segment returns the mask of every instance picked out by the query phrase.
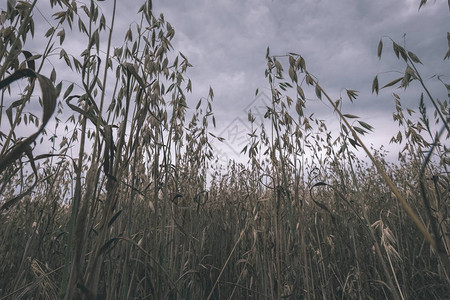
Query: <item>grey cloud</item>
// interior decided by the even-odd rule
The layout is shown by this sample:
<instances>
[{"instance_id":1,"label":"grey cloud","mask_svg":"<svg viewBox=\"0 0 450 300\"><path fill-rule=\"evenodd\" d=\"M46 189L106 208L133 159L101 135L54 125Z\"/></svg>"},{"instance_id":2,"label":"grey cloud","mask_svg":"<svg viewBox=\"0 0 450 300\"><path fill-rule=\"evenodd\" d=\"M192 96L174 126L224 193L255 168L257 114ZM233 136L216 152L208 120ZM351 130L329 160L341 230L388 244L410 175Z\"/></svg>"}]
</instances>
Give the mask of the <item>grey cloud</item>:
<instances>
[{"instance_id":1,"label":"grey cloud","mask_svg":"<svg viewBox=\"0 0 450 300\"><path fill-rule=\"evenodd\" d=\"M291 51L304 55L309 70L315 74L333 99L340 97L344 88L360 90L360 96L355 105L346 105L345 109L360 112L379 125L389 122L393 104L389 89L376 96L371 94L372 77L381 72L397 70L403 71L405 66L395 58L389 39L385 38L383 56L381 62L375 54L379 39L383 36L388 36L403 44L402 34L406 33L406 47L418 55L426 66L421 68L428 79L435 73L448 75L448 64L442 60L447 48L446 35L449 11L446 1L431 2L418 11L419 1L413 0L394 1L384 0L377 1L359 0L325 1L309 0L302 1L284 0L225 0L211 1L203 0L181 1L170 0L166 1L153 1L154 12L157 17L161 12L177 31L173 43L174 49L185 54L194 66L187 72L193 83L193 94L188 97L188 104L193 107L201 97L207 96L210 84L215 92L215 102L218 130L225 127L240 113L245 120L244 108L254 99L255 88L268 91L268 84L264 75L266 46L270 47L272 54L281 55ZM123 37L130 23L139 21L137 11L144 1L118 1L115 46L123 44ZM446 98L445 91L434 78L427 80L438 97ZM380 74L380 86L399 75L392 73ZM410 93L405 94L411 104L417 103L417 88ZM111 12L111 3L102 2L103 12L108 16ZM77 43L81 43L79 49L85 41L73 39L69 43L71 49L77 49ZM325 115L323 105L317 102L310 102L311 108L323 107L319 111Z\"/></svg>"}]
</instances>

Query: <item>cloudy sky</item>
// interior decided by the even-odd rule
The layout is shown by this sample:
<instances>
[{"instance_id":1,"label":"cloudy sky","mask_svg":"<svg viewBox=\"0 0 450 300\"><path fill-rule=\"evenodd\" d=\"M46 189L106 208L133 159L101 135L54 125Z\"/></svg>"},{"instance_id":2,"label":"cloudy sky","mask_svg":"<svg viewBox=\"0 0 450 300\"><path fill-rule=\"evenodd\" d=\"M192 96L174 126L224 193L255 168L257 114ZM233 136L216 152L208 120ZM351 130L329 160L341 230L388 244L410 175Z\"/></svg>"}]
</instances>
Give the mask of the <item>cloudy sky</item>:
<instances>
[{"instance_id":1,"label":"cloudy sky","mask_svg":"<svg viewBox=\"0 0 450 300\"><path fill-rule=\"evenodd\" d=\"M255 89L271 94L264 73L266 65L265 57L267 46L275 56L292 52L299 53L305 58L309 71L316 75L332 99L339 99L345 88L358 90L360 95L355 105L345 105L343 110L356 113L376 128L369 140L377 147L388 144L395 128L392 118L394 103L391 93L396 90L383 90L378 97L371 93L372 80L376 74L388 71L404 71L405 65L396 59L388 37L417 54L425 65L420 69L426 79L436 74L449 75L448 61L442 62L448 48L446 35L450 28L450 14L447 1L431 1L418 12L419 0L394 1L348 0L337 1L315 0L254 0L245 1L220 0L216 1L197 0L193 1L154 1L154 12L162 12L176 30L174 48L187 55L194 66L189 72L194 85L194 99L206 96L211 84L215 93L215 111L218 122L217 133L230 140L228 144L233 148L241 149L238 140L233 144L235 129L245 127L234 121L236 117L246 122L245 111L248 105L259 104L255 96ZM311 111L332 123L338 120L328 107L310 100ZM404 97L405 105L416 109L418 103L418 94L414 87L409 94L395 91ZM434 93L442 99L446 96L445 88L433 78L426 81L431 86ZM379 76L381 85L401 76L394 73L384 73ZM384 49L381 62L377 56L377 47L380 37L384 37Z\"/></svg>"},{"instance_id":2,"label":"cloudy sky","mask_svg":"<svg viewBox=\"0 0 450 300\"><path fill-rule=\"evenodd\" d=\"M268 82L263 74L266 66L265 55L268 46L272 55L281 55L291 52L301 54L305 59L309 71L314 74L331 97L335 99L345 95L345 88L360 91L355 105L345 104L344 111L358 114L375 128L369 139L377 148L388 143L395 127L392 118L394 103L391 89L382 90L378 96L371 94L372 80L376 74L388 71L404 71L405 66L395 58L388 37L417 54L424 64L420 69L435 95L442 99L447 96L444 87L434 79L429 78L434 74L449 75L448 60L444 62L443 58L448 48L446 35L450 28L449 4L444 0L431 1L418 12L419 0L342 0L338 1L324 0L196 0L184 1L174 0L158 1L154 0L153 5L154 15L162 13L175 29L174 48L186 55L193 66L188 72L193 84L193 93L187 98L192 108L200 98L206 97L210 86L215 90L214 109L217 122L216 133L228 139L229 150L240 150L241 146L237 140L231 141L233 137L230 128L245 130L246 110L253 105L259 105L261 99L255 99L255 90L270 94ZM143 1L118 1L117 29L119 38L118 45L122 45L124 34L133 20L139 21L137 10ZM328 107L315 100L312 94L306 108L335 125L337 118ZM419 96L413 86L412 92L405 94L398 90L406 106L417 108ZM380 86L400 76L392 72L379 75ZM377 56L377 45L382 36L385 45L381 62ZM105 15L111 10L111 1L101 2ZM76 46L76 40L71 42Z\"/></svg>"}]
</instances>

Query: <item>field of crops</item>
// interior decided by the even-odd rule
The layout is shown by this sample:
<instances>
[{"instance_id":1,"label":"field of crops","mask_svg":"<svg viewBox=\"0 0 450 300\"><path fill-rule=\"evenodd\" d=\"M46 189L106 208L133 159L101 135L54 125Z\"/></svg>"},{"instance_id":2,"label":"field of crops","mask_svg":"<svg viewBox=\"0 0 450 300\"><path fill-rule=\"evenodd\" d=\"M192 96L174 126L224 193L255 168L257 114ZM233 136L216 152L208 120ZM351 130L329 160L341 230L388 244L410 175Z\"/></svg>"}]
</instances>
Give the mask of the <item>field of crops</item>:
<instances>
[{"instance_id":1,"label":"field of crops","mask_svg":"<svg viewBox=\"0 0 450 300\"><path fill-rule=\"evenodd\" d=\"M389 83L381 75L373 78L372 93L392 89L397 109L391 113L398 128L391 141L402 146L396 163L387 160L385 149L366 146L365 139L373 127L358 116L342 112L342 104L356 105L357 91L349 89L336 101L307 67L304 57L294 53L274 57L267 48L266 77L271 93L263 126L249 113L248 143L241 152L249 159L247 164L232 162L220 167L211 142L223 139L210 133L215 124L213 88L199 103L188 99L193 86L188 76L190 65L187 57L173 50L174 29L164 17L153 16L151 0L143 4L136 26L130 28L121 47L110 44L115 20L105 18L95 0L86 5L74 1L52 0L52 24L47 31L45 52L36 54L27 47L35 29L33 14L36 1L9 1L1 13L0 66L1 108L0 125L0 299L446 299L450 294L449 224L450 202L449 99L435 99L416 67L421 62L418 56L386 37L379 42L378 55L395 55L407 70L397 79ZM331 135L326 122L304 113L311 97L327 103L339 120L339 130ZM416 109L410 109L396 92L395 87L408 88L411 83L421 88ZM73 30L88 40L85 51L77 57L64 47ZM56 57L64 67L62 71L49 62ZM355 155L355 148L366 154L366 160ZM68 73L79 81L60 80ZM442 63L448 63L449 51ZM450 85L443 83L450 93Z\"/></svg>"}]
</instances>

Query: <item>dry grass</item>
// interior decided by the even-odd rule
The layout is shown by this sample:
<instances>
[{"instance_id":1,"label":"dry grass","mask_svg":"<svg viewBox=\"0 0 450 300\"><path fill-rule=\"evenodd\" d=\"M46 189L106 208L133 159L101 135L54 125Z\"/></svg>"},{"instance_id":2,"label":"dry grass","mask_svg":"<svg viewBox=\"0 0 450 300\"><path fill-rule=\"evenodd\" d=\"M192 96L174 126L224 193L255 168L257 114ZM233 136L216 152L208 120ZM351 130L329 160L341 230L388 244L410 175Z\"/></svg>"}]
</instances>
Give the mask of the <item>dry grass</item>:
<instances>
[{"instance_id":1,"label":"dry grass","mask_svg":"<svg viewBox=\"0 0 450 300\"><path fill-rule=\"evenodd\" d=\"M189 118L185 93L191 92L191 81L185 76L190 64L182 54L175 56L170 51L174 30L165 19L153 17L150 0L142 6L138 27L128 32L123 45L99 44L100 35L110 41L115 19L105 20L95 1L85 7L77 3L77 10L63 1L54 0L53 28L48 31L48 47L38 56L28 56L26 38L31 39L34 2L20 2L3 13L0 82L2 89L0 180L0 299L411 299L445 299L449 294L449 191L448 101L433 99L415 66L418 57L395 44L395 53L409 68L399 83L404 88L413 80L421 84L427 98L421 97L419 113L410 113L397 94L394 118L399 124L399 132L392 140L405 146L397 164L386 163L384 150L366 149L363 137L372 127L357 117L341 112L343 99L332 101L311 73L301 55L271 56L268 50L266 75L272 91L272 102L267 111L268 128L261 125L250 115L249 120L254 131L244 151L249 157L248 166L231 162L222 170L216 167L208 126L215 123L212 107L214 91L199 102ZM307 106L305 92L329 102L340 115L341 129L338 133L329 132L325 122L304 115ZM63 45L70 24L78 29L88 45L81 58L51 44ZM74 83L60 80L55 70L44 76L47 64L54 53L68 66L58 73L72 72L82 80ZM35 83L42 87L42 120L25 110L30 101L36 101ZM10 84L25 77L31 80L19 82L25 87L20 100L10 104ZM29 137L21 137L17 128L38 119L37 132ZM45 124L56 116L57 126L68 125L63 134L54 138ZM54 142L52 152L36 154L39 136ZM370 159L370 164L357 158L351 150L363 146ZM432 129L437 121L444 125L438 135ZM346 90L350 102L358 96L356 91ZM426 112L428 99L436 112ZM211 175L210 183L205 182L208 171ZM374 92L379 90L376 77Z\"/></svg>"}]
</instances>

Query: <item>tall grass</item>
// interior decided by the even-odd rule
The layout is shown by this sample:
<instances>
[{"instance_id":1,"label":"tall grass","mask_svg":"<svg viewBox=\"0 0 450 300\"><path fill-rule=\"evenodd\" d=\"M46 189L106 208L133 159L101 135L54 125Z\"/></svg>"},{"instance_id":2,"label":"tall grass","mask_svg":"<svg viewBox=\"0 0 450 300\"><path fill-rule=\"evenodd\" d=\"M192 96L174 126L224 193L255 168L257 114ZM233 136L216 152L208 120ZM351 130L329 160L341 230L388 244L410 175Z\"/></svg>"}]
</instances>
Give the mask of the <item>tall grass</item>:
<instances>
[{"instance_id":1,"label":"tall grass","mask_svg":"<svg viewBox=\"0 0 450 300\"><path fill-rule=\"evenodd\" d=\"M406 66L404 76L385 85L405 87L416 81L425 93L420 97L418 113L404 106L399 95L394 93L396 109L392 114L400 129L391 141L405 145L396 164L386 162L384 150L365 147L363 136L374 128L356 116L343 111L343 97L334 102L307 67L305 60L299 53L273 57L268 50L266 75L271 91L271 104L267 107L266 124L257 124L255 117L249 114L249 141L242 152L249 156L248 165L231 162L222 169L216 162L212 139L223 140L209 133L210 125L215 126L213 111L213 90L192 109L187 97L193 86L186 73L191 64L182 53L176 55L171 44L175 31L163 15L154 17L150 0L139 9L141 19L128 29L123 45L112 45L116 0L111 20L107 20L97 2L91 1L89 5L59 0L52 0L53 15L46 35L47 45L43 53L32 53L26 47L34 32L33 10L36 2L7 2L7 10L1 12L0 84L2 88L0 217L0 299L428 299L444 299L450 294L448 216L449 195L448 102L433 98L416 66L421 63L416 55L393 42L394 53ZM328 103L339 117L340 132L329 132L326 122L307 114L309 94ZM79 31L87 46L80 56L62 47L70 29ZM40 119L26 108L37 98L36 83L40 86L43 115ZM9 100L15 97L12 81L24 87L18 101ZM370 161L363 161L354 154L353 148L363 148ZM56 70L50 64L55 55L68 67ZM22 136L22 124L38 128L29 136ZM358 91L348 89L345 94L351 103L357 98ZM42 153L42 144L54 145L49 153ZM377 75L373 83L373 92L380 92ZM381 40L377 53L381 56L384 44ZM80 81L62 79L67 74Z\"/></svg>"}]
</instances>

